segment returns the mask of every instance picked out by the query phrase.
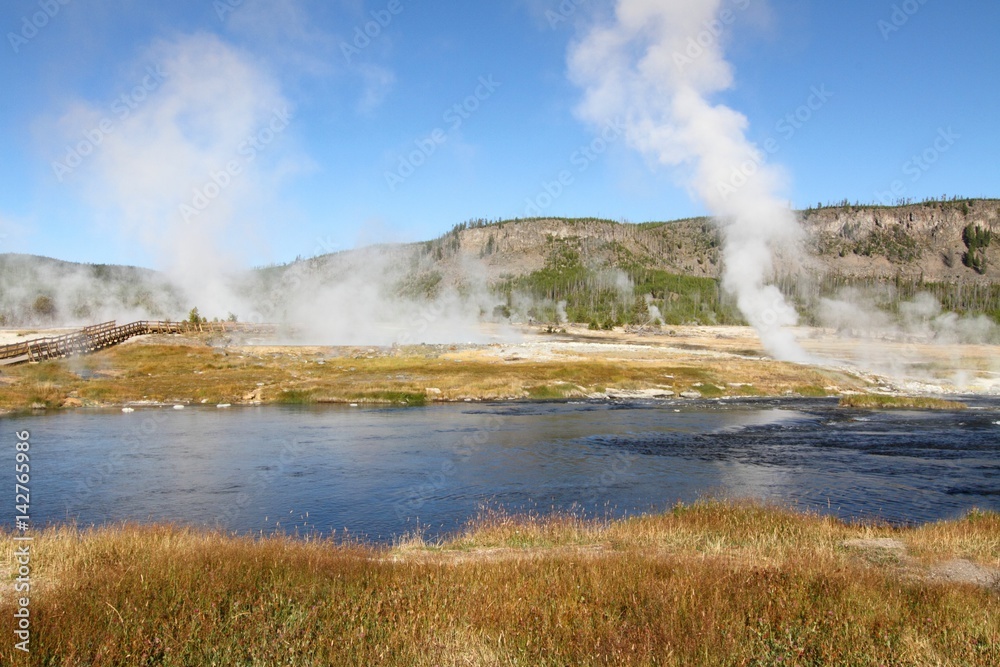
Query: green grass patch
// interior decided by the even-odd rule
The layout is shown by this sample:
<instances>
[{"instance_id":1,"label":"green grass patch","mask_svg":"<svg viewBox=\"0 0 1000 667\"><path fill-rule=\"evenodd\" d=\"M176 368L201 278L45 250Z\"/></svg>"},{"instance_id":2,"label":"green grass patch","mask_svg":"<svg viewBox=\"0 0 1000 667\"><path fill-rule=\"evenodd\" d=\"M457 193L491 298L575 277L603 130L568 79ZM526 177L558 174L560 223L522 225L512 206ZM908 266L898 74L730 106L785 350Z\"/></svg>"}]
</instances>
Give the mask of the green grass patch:
<instances>
[{"instance_id":1,"label":"green grass patch","mask_svg":"<svg viewBox=\"0 0 1000 667\"><path fill-rule=\"evenodd\" d=\"M287 390L278 394L276 401L278 404L289 405L303 405L315 403L316 399L314 392L307 390Z\"/></svg>"},{"instance_id":2,"label":"green grass patch","mask_svg":"<svg viewBox=\"0 0 1000 667\"><path fill-rule=\"evenodd\" d=\"M37 363L31 363L15 367L17 371L25 380L42 383L69 383L78 381L80 379L78 375L69 370L61 360L49 360Z\"/></svg>"},{"instance_id":3,"label":"green grass patch","mask_svg":"<svg viewBox=\"0 0 1000 667\"><path fill-rule=\"evenodd\" d=\"M839 402L840 407L860 409L907 409L930 410L964 410L968 408L965 403L930 397L894 396L871 394L842 396Z\"/></svg>"},{"instance_id":4,"label":"green grass patch","mask_svg":"<svg viewBox=\"0 0 1000 667\"><path fill-rule=\"evenodd\" d=\"M558 400L567 398L572 394L575 388L569 385L539 385L525 388L529 397L533 400Z\"/></svg>"}]
</instances>

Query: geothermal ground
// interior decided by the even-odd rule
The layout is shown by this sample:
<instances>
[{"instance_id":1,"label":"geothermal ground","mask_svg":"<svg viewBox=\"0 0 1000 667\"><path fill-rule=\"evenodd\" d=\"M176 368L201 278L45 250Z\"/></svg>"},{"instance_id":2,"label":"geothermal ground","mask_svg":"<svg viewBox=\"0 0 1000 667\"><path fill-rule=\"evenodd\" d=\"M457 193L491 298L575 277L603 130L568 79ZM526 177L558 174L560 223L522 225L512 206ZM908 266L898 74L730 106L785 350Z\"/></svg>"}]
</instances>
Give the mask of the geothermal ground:
<instances>
[{"instance_id":1,"label":"geothermal ground","mask_svg":"<svg viewBox=\"0 0 1000 667\"><path fill-rule=\"evenodd\" d=\"M0 369L0 409L116 406L130 404L356 403L420 404L436 401L479 401L623 398L719 399L753 396L834 396L864 393L894 395L993 394L1000 392L1000 350L998 346L949 344L926 339L848 338L829 330L800 328L798 338L816 361L810 365L779 362L766 357L754 330L744 327L663 327L592 331L578 325L552 330L537 327L485 332L495 343L365 347L294 345L280 340L242 339L212 335L187 336L171 335L143 336L95 354ZM0 343L49 334L5 331Z\"/></svg>"}]
</instances>

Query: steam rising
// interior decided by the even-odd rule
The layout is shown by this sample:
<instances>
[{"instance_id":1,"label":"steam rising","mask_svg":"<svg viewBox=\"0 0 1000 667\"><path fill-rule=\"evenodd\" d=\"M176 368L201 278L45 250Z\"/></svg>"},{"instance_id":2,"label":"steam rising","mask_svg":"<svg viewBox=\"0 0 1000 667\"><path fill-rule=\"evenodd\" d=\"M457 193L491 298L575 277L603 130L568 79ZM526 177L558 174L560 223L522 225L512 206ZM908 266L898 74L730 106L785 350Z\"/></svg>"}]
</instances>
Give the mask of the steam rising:
<instances>
[{"instance_id":1,"label":"steam rising","mask_svg":"<svg viewBox=\"0 0 1000 667\"><path fill-rule=\"evenodd\" d=\"M985 315L963 316L944 310L939 300L929 293L919 293L910 300L898 302L898 313L889 313L878 301L895 300L892 288L887 286L876 293L855 288L843 289L834 297L821 299L817 315L822 325L835 330L838 336L848 343L851 356L862 369L905 383L933 383L931 388L941 391L940 383L951 384L956 390L996 392L1000 386L998 378L1000 367L995 363L976 372L948 370L967 367L958 345L994 345L1000 342L1000 328ZM916 389L927 389L912 385Z\"/></svg>"},{"instance_id":2,"label":"steam rising","mask_svg":"<svg viewBox=\"0 0 1000 667\"><path fill-rule=\"evenodd\" d=\"M284 133L294 121L294 111L276 79L252 55L213 35L195 34L156 44L146 52L131 80L144 83L139 94L128 96L125 106L109 109L76 103L57 123L66 142L95 135L93 154L70 169L57 168L57 176L70 178L83 188L95 206L115 226L115 237L140 244L152 257L181 298L156 299L168 290L151 290L124 298L98 310L105 317L134 317L136 307L156 317L182 317L195 305L203 316L225 318L230 312L244 320L276 322L309 342L329 344L369 344L485 340L477 328L481 312L491 312L496 303L471 265L455 267L458 275L438 289L436 283L405 286L407 270L419 270L421 258L388 248L364 248L349 259L343 254L255 273L249 270L255 223L263 192L273 192L286 174L296 171L306 161L290 152ZM25 292L11 306L21 320L44 315L64 321L82 320L97 313L75 305L95 298L45 301L32 310L32 294ZM70 280L62 276L60 295ZM112 129L93 134L101 126Z\"/></svg>"},{"instance_id":3,"label":"steam rising","mask_svg":"<svg viewBox=\"0 0 1000 667\"><path fill-rule=\"evenodd\" d=\"M726 106L710 104L708 97L732 87L733 71L724 59L719 39L707 27L718 26L722 0L618 0L612 24L595 26L569 51L570 78L586 92L578 114L599 127L616 118L624 119L627 143L664 165L689 169L688 187L719 220L723 230L724 288L736 296L740 310L758 332L767 350L779 359L804 362L810 358L785 327L797 324L798 316L777 288L766 283L773 273L773 250L793 247L803 235L793 212L775 195L783 181L778 169L761 163L761 156L744 135L748 119ZM700 49L689 49L695 38Z\"/></svg>"},{"instance_id":4,"label":"steam rising","mask_svg":"<svg viewBox=\"0 0 1000 667\"><path fill-rule=\"evenodd\" d=\"M291 325L297 342L322 344L365 345L465 342L485 343L500 337L512 337L505 327L495 327L491 334L485 333L480 325L480 313L490 313L498 300L488 292L485 280L466 266L462 255L457 255L448 263L452 276L448 281L417 246L381 245L324 256L256 273L245 288L256 309L249 318Z\"/></svg>"},{"instance_id":5,"label":"steam rising","mask_svg":"<svg viewBox=\"0 0 1000 667\"><path fill-rule=\"evenodd\" d=\"M273 187L287 167L279 158L277 135L287 126L291 110L278 85L250 56L214 36L201 34L155 44L142 58L143 66L128 82L145 82L143 95L129 97L127 108L77 105L59 121L67 138L85 136L104 121L113 123L92 156L74 174L95 204L119 230L118 238L140 243L174 283L180 286L192 305L198 304L204 313L239 309L229 285L229 275L249 264L247 241L253 238L252 211L263 182Z\"/></svg>"}]
</instances>

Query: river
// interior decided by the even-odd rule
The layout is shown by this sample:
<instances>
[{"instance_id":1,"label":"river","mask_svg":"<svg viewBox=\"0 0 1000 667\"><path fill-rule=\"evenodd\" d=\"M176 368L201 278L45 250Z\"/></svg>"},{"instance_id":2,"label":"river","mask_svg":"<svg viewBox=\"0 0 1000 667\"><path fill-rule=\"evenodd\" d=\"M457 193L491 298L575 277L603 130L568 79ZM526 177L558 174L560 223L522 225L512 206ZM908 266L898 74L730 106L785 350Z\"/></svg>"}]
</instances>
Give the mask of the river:
<instances>
[{"instance_id":1,"label":"river","mask_svg":"<svg viewBox=\"0 0 1000 667\"><path fill-rule=\"evenodd\" d=\"M49 523L104 524L125 521L163 521L252 533L278 530L389 541L418 528L431 537L457 530L485 506L543 513L561 510L608 518L659 510L707 496L754 498L854 519L882 519L897 523L918 523L960 516L973 507L1000 511L1000 402L980 400L965 412L845 411L829 400L760 400L706 402L455 404L400 409L335 406L302 407L144 408L132 412L83 410L3 419L12 444L15 429L31 432L32 522L37 526Z\"/></svg>"}]
</instances>

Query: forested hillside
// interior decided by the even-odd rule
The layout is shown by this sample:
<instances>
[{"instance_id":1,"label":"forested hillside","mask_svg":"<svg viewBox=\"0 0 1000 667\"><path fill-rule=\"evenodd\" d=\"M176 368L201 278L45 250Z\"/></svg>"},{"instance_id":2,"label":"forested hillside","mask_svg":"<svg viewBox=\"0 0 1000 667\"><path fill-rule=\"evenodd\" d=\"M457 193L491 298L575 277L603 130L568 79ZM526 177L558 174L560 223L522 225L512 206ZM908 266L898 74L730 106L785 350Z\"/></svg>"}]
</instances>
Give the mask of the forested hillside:
<instances>
[{"instance_id":1,"label":"forested hillside","mask_svg":"<svg viewBox=\"0 0 1000 667\"><path fill-rule=\"evenodd\" d=\"M448 292L474 303L485 319L549 322L574 321L601 327L625 324L742 323L741 315L719 285L723 261L723 228L706 218L636 224L606 220L553 218L498 221L475 220L463 223L437 239L420 243L386 245L331 254L252 271L232 281L243 308L251 308L258 316L280 319L289 296L296 292L334 289L362 281L373 298L431 301ZM816 322L821 300L850 292L892 313L919 294L930 294L947 310L963 314L985 314L1000 323L1000 200L947 200L891 207L843 204L800 211L804 232L798 252L780 252L773 280L795 301L807 322ZM0 254L0 323L12 325L93 321L114 316L183 317L194 305L160 273L139 268L74 264L38 257ZM203 314L226 317L224 312Z\"/></svg>"}]
</instances>

